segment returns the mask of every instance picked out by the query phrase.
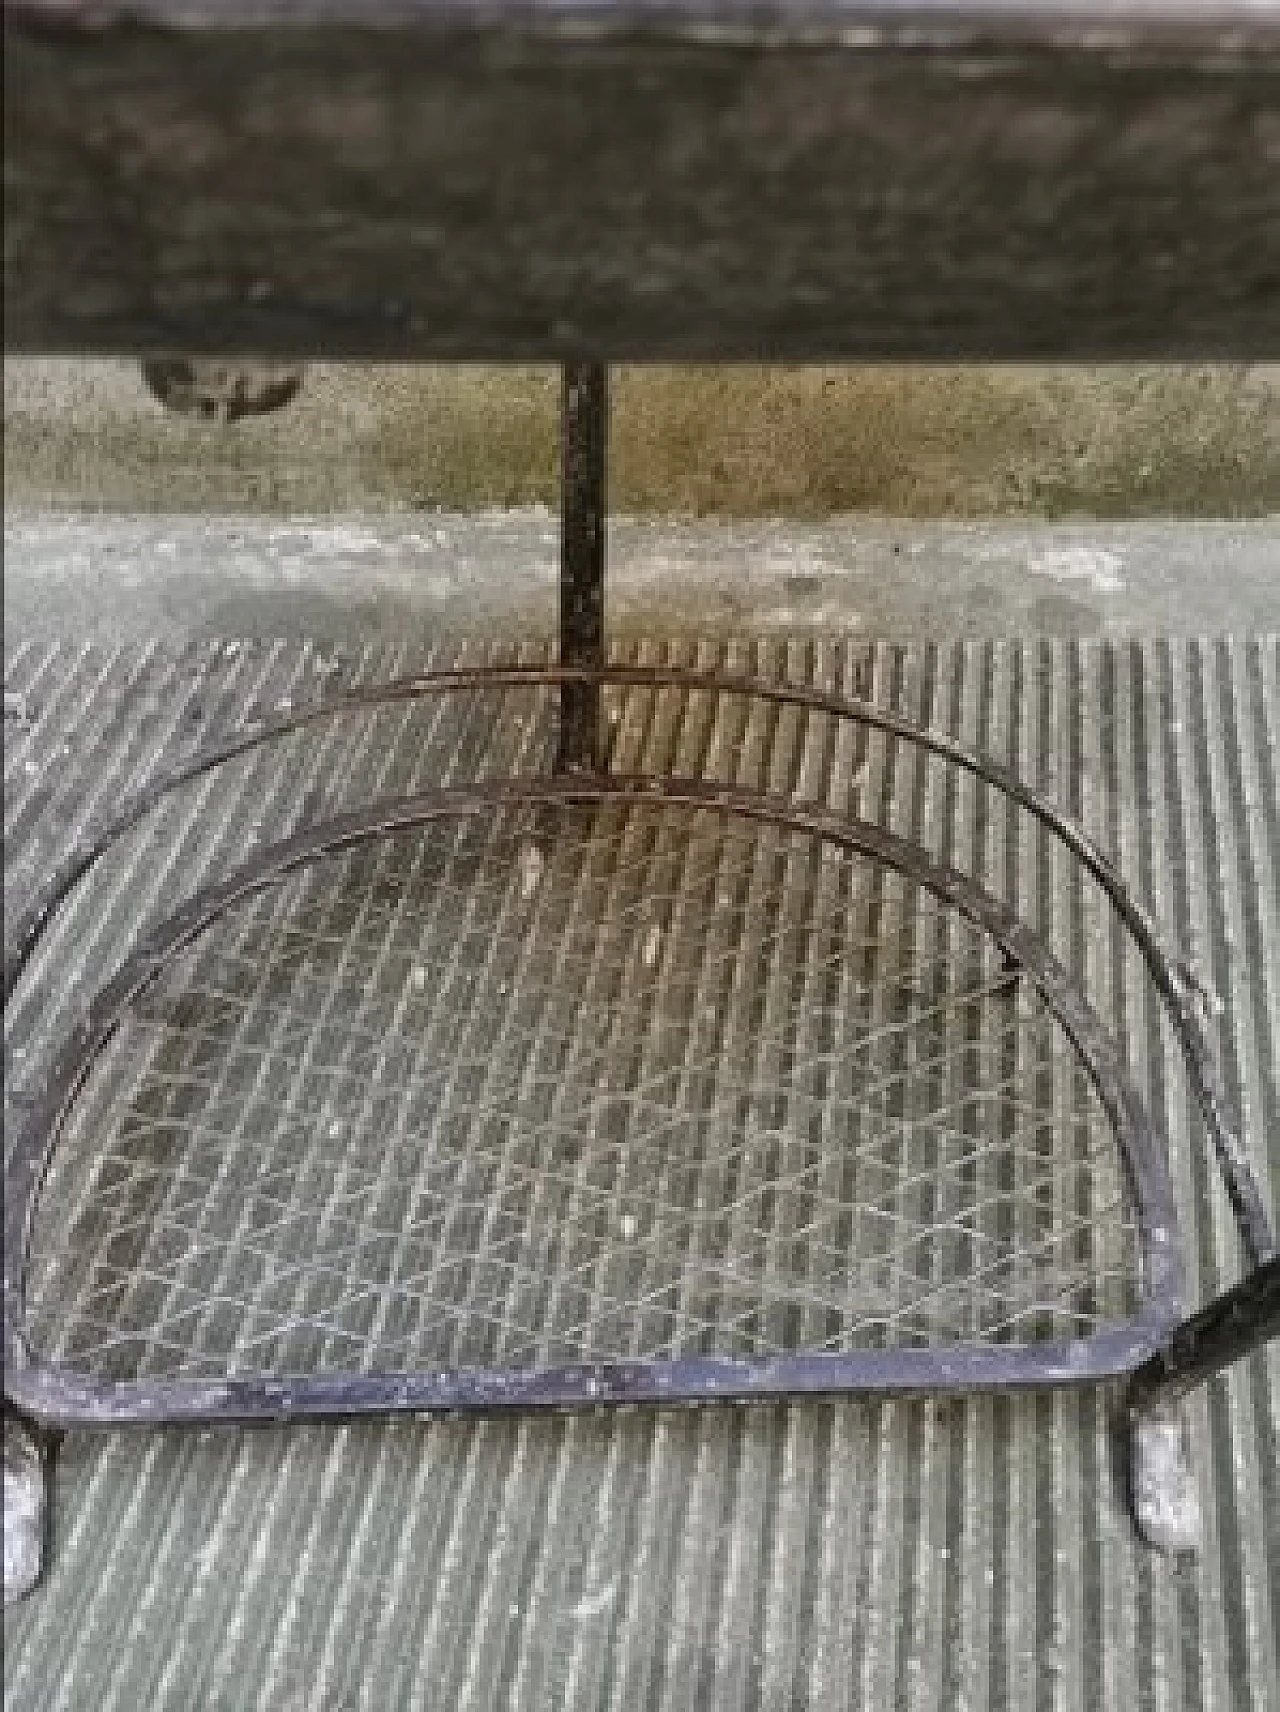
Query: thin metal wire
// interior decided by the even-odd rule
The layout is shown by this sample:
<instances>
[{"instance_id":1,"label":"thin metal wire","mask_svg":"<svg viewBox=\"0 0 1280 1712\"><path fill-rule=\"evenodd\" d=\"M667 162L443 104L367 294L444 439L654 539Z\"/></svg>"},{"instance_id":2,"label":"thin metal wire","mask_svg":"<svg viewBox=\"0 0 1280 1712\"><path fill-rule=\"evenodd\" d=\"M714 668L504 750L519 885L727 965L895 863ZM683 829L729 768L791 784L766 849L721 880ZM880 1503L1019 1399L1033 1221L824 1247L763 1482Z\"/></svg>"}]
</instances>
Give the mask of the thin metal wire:
<instances>
[{"instance_id":1,"label":"thin metal wire","mask_svg":"<svg viewBox=\"0 0 1280 1712\"><path fill-rule=\"evenodd\" d=\"M786 827L734 827L699 809L578 804L498 809L490 826L446 823L322 861L219 918L141 995L107 1046L52 1157L32 1230L27 1334L40 1358L110 1379L328 1372L842 1350L1080 1337L1127 1318L1138 1301L1137 1240L1115 1136L1071 1044L1028 984L1012 984L994 943L904 876L889 873Z\"/></svg>"}]
</instances>

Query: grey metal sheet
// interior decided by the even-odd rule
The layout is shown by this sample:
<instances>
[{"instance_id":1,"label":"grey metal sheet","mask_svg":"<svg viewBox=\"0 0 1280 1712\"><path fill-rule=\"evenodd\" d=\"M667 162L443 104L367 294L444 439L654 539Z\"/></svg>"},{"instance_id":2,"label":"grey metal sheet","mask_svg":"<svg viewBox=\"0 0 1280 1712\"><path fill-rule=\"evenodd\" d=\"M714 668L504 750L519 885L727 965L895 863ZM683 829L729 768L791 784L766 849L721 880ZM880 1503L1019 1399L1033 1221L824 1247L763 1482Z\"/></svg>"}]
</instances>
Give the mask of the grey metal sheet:
<instances>
[{"instance_id":1,"label":"grey metal sheet","mask_svg":"<svg viewBox=\"0 0 1280 1712\"><path fill-rule=\"evenodd\" d=\"M57 1473L54 1565L40 1594L5 1618L5 1686L14 1708L571 1708L968 1708L1227 1707L1269 1712L1276 1705L1280 1598L1280 1363L1271 1351L1212 1385L1192 1413L1208 1534L1198 1563L1166 1563L1138 1545L1119 1494L1105 1395L876 1403L253 1432L69 1437ZM1280 1032L1280 643L1260 638L1134 644L1085 640L918 646L638 644L641 655L697 654L863 690L1004 756L1075 809L1118 855L1162 918L1190 940L1221 1005L1229 1077L1259 1139L1276 1112ZM15 644L6 667L7 886L26 887L56 831L242 709L418 662L386 652L341 662L296 645L95 650ZM1228 1207L1203 1150L1156 1006L1119 939L1097 931L1082 893L1037 836L1011 836L967 786L953 788L885 745L842 753L864 801L897 824L984 854L990 880L1016 897L1067 958L1087 965L1095 994L1125 1034L1140 1083L1168 1129L1198 1295L1229 1281L1238 1258ZM279 758L185 812L170 842L187 883L247 808L266 813L284 785ZM97 935L73 946L86 977L174 877L144 842L111 880ZM781 785L831 766L804 730L782 724L761 730L756 765ZM358 738L333 739L322 766L334 775L370 765ZM452 741L463 766L483 756L484 733L462 720ZM1258 1160L1274 1206L1280 1163L1272 1150ZM19 1047L39 1051L39 1018L28 1010ZM412 773L411 751L386 765Z\"/></svg>"}]
</instances>

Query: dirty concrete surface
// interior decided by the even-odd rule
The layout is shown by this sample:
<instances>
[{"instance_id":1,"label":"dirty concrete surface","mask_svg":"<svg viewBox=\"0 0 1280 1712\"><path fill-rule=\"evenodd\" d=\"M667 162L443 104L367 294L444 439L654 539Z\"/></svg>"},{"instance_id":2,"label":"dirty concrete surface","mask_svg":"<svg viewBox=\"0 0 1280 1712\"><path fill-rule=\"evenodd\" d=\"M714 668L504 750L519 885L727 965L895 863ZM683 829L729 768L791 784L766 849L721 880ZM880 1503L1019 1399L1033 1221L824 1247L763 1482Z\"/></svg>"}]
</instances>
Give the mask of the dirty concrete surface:
<instances>
[{"instance_id":1,"label":"dirty concrete surface","mask_svg":"<svg viewBox=\"0 0 1280 1712\"><path fill-rule=\"evenodd\" d=\"M1280 605L1280 366L1057 368L884 366L853 368L628 368L615 375L611 431L611 624L616 635L671 624L725 630L803 625L864 636L1164 633L1269 628ZM310 365L300 395L282 411L224 426L164 411L133 362L13 361L5 369L6 609L15 625L57 630L71 610L89 629L339 637L355 625L363 635L548 633L555 617L558 381L552 369Z\"/></svg>"},{"instance_id":2,"label":"dirty concrete surface","mask_svg":"<svg viewBox=\"0 0 1280 1712\"><path fill-rule=\"evenodd\" d=\"M1280 366L937 367L936 366L623 368L613 378L611 489L614 511L634 515L816 518L847 512L922 518L1255 517L1280 511ZM165 510L316 512L556 504L558 382L553 370L539 368L311 365L299 397L285 410L222 429L166 412L148 392L136 363L14 360L5 364L4 447L7 503Z\"/></svg>"},{"instance_id":3,"label":"dirty concrete surface","mask_svg":"<svg viewBox=\"0 0 1280 1712\"><path fill-rule=\"evenodd\" d=\"M1043 526L999 519L966 524L845 518L816 522L619 519L610 525L609 631L615 640L669 628L713 635L798 630L853 639L967 636L1255 633L1280 627L1280 525L1267 521L1186 524L1167 521ZM62 634L72 613L78 633L95 638L273 636L331 644L437 638L550 639L556 622L557 520L545 507L473 513L313 515L276 519L250 515L92 516L21 508L5 513L6 613L23 636Z\"/></svg>"}]
</instances>

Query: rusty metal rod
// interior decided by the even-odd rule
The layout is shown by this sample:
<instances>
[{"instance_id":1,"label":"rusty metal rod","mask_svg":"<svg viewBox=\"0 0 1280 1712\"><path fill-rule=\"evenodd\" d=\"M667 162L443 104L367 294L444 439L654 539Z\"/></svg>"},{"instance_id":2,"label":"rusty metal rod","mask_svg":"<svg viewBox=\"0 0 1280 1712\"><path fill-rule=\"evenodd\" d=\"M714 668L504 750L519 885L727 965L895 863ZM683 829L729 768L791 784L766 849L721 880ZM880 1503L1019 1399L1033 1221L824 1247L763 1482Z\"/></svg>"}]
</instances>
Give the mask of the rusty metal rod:
<instances>
[{"instance_id":1,"label":"rusty metal rod","mask_svg":"<svg viewBox=\"0 0 1280 1712\"><path fill-rule=\"evenodd\" d=\"M562 417L562 499L559 640L561 665L597 670L604 666L604 601L608 381L607 368L601 363L572 363L563 368ZM560 692L560 736L557 766L561 772L599 771L603 754L600 684L588 681L563 683Z\"/></svg>"}]
</instances>

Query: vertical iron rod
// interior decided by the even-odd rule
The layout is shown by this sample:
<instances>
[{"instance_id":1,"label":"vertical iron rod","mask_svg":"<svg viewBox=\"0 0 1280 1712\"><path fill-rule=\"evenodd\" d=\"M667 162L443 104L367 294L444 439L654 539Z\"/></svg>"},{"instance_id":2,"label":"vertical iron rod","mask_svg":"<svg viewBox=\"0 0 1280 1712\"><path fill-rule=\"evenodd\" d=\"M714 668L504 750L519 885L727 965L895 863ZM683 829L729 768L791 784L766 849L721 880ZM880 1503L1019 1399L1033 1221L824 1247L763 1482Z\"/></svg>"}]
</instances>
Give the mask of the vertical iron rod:
<instances>
[{"instance_id":1,"label":"vertical iron rod","mask_svg":"<svg viewBox=\"0 0 1280 1712\"><path fill-rule=\"evenodd\" d=\"M608 391L607 367L599 363L571 363L564 366L562 404L562 498L559 643L561 664L599 668L604 665L604 597ZM595 771L602 763L601 689L597 683L563 684L560 694L561 720L558 764L559 771Z\"/></svg>"}]
</instances>

